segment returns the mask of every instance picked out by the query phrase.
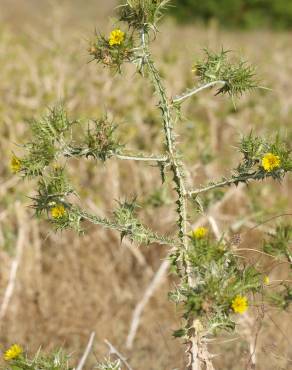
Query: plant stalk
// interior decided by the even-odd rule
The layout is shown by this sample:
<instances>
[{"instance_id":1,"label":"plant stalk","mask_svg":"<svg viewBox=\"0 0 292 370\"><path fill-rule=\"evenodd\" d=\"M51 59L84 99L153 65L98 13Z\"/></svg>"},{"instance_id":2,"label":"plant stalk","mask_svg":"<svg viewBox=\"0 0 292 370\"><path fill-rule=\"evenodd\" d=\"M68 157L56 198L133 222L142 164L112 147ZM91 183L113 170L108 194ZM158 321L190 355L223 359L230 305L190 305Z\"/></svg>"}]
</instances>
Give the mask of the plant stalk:
<instances>
[{"instance_id":1,"label":"plant stalk","mask_svg":"<svg viewBox=\"0 0 292 370\"><path fill-rule=\"evenodd\" d=\"M171 112L171 103L167 97L166 90L162 83L162 79L151 58L150 52L146 43L144 29L141 32L143 55L143 60L147 67L156 92L159 98L159 106L162 115L165 138L166 149L168 156L170 167L173 174L173 181L175 185L175 190L177 194L177 210L178 218L177 223L179 228L178 235L182 249L180 253L188 284L192 287L196 284L192 276L192 270L190 265L186 258L188 249L187 228L187 194L184 180L183 163L179 161L176 149L175 137L173 131L173 122ZM200 337L193 325L193 317L188 318L188 324L190 328L188 339L188 347L186 351L188 358L187 370L201 370L209 359L201 356L201 353L208 353L206 346L201 347Z\"/></svg>"},{"instance_id":2,"label":"plant stalk","mask_svg":"<svg viewBox=\"0 0 292 370\"><path fill-rule=\"evenodd\" d=\"M227 83L225 81L219 80L218 81L214 81L202 86L193 88L193 89L187 91L180 96L178 96L174 97L172 101L174 104L179 103L192 96L208 88L210 88L218 84L222 84L223 86Z\"/></svg>"},{"instance_id":3,"label":"plant stalk","mask_svg":"<svg viewBox=\"0 0 292 370\"><path fill-rule=\"evenodd\" d=\"M233 184L237 185L241 182L246 182L249 180L254 178L255 173L244 173L246 174L242 174L239 176L228 179L211 184L205 187L193 190L187 192L187 195L190 197L213 190L217 188L222 188L220 187L228 186Z\"/></svg>"}]
</instances>

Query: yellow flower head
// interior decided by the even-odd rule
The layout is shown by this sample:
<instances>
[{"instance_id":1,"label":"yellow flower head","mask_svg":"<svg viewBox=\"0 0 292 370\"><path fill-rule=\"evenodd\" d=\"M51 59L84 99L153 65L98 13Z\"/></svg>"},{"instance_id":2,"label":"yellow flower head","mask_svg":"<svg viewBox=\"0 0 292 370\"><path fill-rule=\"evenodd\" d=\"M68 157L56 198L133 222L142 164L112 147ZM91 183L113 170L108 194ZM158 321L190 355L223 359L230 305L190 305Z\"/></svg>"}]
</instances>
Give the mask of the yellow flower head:
<instances>
[{"instance_id":1,"label":"yellow flower head","mask_svg":"<svg viewBox=\"0 0 292 370\"><path fill-rule=\"evenodd\" d=\"M269 276L265 275L267 276L264 276L263 281L265 285L269 285L270 281L270 280Z\"/></svg>"},{"instance_id":2,"label":"yellow flower head","mask_svg":"<svg viewBox=\"0 0 292 370\"><path fill-rule=\"evenodd\" d=\"M23 352L23 350L21 346L17 344L13 344L10 348L5 351L4 356L4 360L7 361L13 360L19 357Z\"/></svg>"},{"instance_id":3,"label":"yellow flower head","mask_svg":"<svg viewBox=\"0 0 292 370\"><path fill-rule=\"evenodd\" d=\"M196 64L192 66L192 70L191 71L192 73L197 75L198 71Z\"/></svg>"},{"instance_id":4,"label":"yellow flower head","mask_svg":"<svg viewBox=\"0 0 292 370\"><path fill-rule=\"evenodd\" d=\"M267 153L262 159L262 165L265 171L270 172L279 167L281 163L279 156L275 155L272 153Z\"/></svg>"},{"instance_id":5,"label":"yellow flower head","mask_svg":"<svg viewBox=\"0 0 292 370\"><path fill-rule=\"evenodd\" d=\"M57 205L52 208L51 209L51 214L52 218L57 219L59 219L65 216L66 212L66 211L63 205L59 204L60 205Z\"/></svg>"},{"instance_id":6,"label":"yellow flower head","mask_svg":"<svg viewBox=\"0 0 292 370\"><path fill-rule=\"evenodd\" d=\"M204 227L199 227L195 229L191 232L191 236L196 239L200 239L204 238L207 234L208 233L208 229Z\"/></svg>"},{"instance_id":7,"label":"yellow flower head","mask_svg":"<svg viewBox=\"0 0 292 370\"><path fill-rule=\"evenodd\" d=\"M235 313L243 314L248 308L248 301L246 297L239 295L237 295L232 301L231 307Z\"/></svg>"},{"instance_id":8,"label":"yellow flower head","mask_svg":"<svg viewBox=\"0 0 292 370\"><path fill-rule=\"evenodd\" d=\"M17 157L14 155L13 155L10 162L10 168L13 173L16 173L20 171L21 169L21 160Z\"/></svg>"},{"instance_id":9,"label":"yellow flower head","mask_svg":"<svg viewBox=\"0 0 292 370\"><path fill-rule=\"evenodd\" d=\"M53 169L56 171L63 169L62 168L60 164L56 163L53 164Z\"/></svg>"},{"instance_id":10,"label":"yellow flower head","mask_svg":"<svg viewBox=\"0 0 292 370\"><path fill-rule=\"evenodd\" d=\"M109 38L109 44L110 46L119 45L124 41L125 33L119 29L114 29L116 30L111 31Z\"/></svg>"}]
</instances>

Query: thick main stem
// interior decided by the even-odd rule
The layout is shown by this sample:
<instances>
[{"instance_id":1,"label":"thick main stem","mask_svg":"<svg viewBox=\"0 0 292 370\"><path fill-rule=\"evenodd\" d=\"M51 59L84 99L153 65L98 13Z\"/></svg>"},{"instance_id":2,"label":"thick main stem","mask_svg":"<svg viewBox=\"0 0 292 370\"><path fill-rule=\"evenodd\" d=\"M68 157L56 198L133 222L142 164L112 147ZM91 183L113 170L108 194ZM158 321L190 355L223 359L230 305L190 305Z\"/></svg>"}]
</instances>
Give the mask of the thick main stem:
<instances>
[{"instance_id":1,"label":"thick main stem","mask_svg":"<svg viewBox=\"0 0 292 370\"><path fill-rule=\"evenodd\" d=\"M171 115L170 104L169 104L165 88L161 82L161 78L153 62L150 57L148 48L147 48L145 40L145 34L142 30L142 37L143 57L148 69L155 88L155 90L159 97L159 107L162 113L164 133L165 134L166 148L168 154L170 167L174 176L173 180L175 184L175 189L178 196L177 204L179 233L179 237L185 249L187 248L187 221L186 198L186 190L183 177L182 164L178 161L176 152L175 143L173 132L173 125Z\"/></svg>"},{"instance_id":2,"label":"thick main stem","mask_svg":"<svg viewBox=\"0 0 292 370\"><path fill-rule=\"evenodd\" d=\"M187 194L184 180L183 165L178 159L177 156L175 138L173 130L173 122L171 114L171 105L167 97L166 90L162 83L159 73L150 57L150 53L145 41L145 34L142 30L142 43L144 64L146 64L157 94L159 98L159 105L162 115L166 146L166 150L168 155L170 167L173 174L173 180L175 184L175 189L178 198L176 202L177 203L178 225L179 229L178 234L183 249L181 255L188 283L190 286L194 286L191 268L186 258L188 248L187 231ZM201 344L200 336L193 326L193 317L189 317L189 322L190 332L187 352L189 356L189 362L187 366L187 370L201 370L206 361L201 355L204 351L200 348Z\"/></svg>"},{"instance_id":3,"label":"thick main stem","mask_svg":"<svg viewBox=\"0 0 292 370\"><path fill-rule=\"evenodd\" d=\"M182 166L177 157L173 132L173 126L170 109L164 86L162 85L160 77L152 61L147 57L147 64L153 80L155 87L160 99L159 106L162 113L166 145L166 148L169 158L170 167L173 173L173 180L175 184L175 189L178 197L177 204L179 236L184 248L187 249L187 218L186 195L186 191Z\"/></svg>"}]
</instances>

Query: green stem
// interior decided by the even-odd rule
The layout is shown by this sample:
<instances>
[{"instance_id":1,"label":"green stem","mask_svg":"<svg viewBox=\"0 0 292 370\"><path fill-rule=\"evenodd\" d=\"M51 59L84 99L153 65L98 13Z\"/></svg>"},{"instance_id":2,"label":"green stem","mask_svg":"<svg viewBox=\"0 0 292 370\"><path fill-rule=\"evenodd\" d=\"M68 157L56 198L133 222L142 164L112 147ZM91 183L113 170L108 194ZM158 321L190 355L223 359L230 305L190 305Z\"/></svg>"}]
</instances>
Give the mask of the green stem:
<instances>
[{"instance_id":1,"label":"green stem","mask_svg":"<svg viewBox=\"0 0 292 370\"><path fill-rule=\"evenodd\" d=\"M144 161L164 162L167 162L168 158L166 156L162 157L148 156L140 156L128 155L120 154L116 154L112 156L114 156L119 159L124 160Z\"/></svg>"},{"instance_id":2,"label":"green stem","mask_svg":"<svg viewBox=\"0 0 292 370\"><path fill-rule=\"evenodd\" d=\"M162 114L164 133L165 133L166 149L168 154L170 167L173 173L173 180L175 184L175 190L178 196L177 203L178 222L179 232L179 237L185 249L187 249L187 218L186 195L184 180L184 176L182 168L182 164L178 161L177 156L173 131L173 123L172 121L170 104L168 100L165 88L161 81L161 77L150 56L149 50L146 44L144 30L141 33L142 37L143 59L148 68L149 73L154 86L155 90L159 97L159 107Z\"/></svg>"},{"instance_id":3,"label":"green stem","mask_svg":"<svg viewBox=\"0 0 292 370\"><path fill-rule=\"evenodd\" d=\"M86 220L91 223L96 225L100 225L105 228L117 231L133 240L142 235L136 235L131 226L120 224L114 221L94 215L88 213L84 211L79 209L75 209L74 211L81 219ZM177 245L177 241L173 239L161 236L147 229L139 223L139 227L143 229L143 236L145 233L144 243L149 244L155 243L157 244L173 246L173 247Z\"/></svg>"},{"instance_id":4,"label":"green stem","mask_svg":"<svg viewBox=\"0 0 292 370\"><path fill-rule=\"evenodd\" d=\"M159 98L159 105L162 115L165 138L170 167L173 174L173 179L178 199L176 200L178 218L177 222L179 229L178 235L183 249L181 254L183 267L185 271L185 277L190 287L195 287L195 282L192 275L192 268L186 256L188 250L187 227L187 197L186 188L184 180L183 165L178 159L175 142L175 137L173 131L173 122L171 114L171 104L167 97L166 90L161 81L162 79L151 58L149 50L146 44L144 31L142 29L142 37L143 59L148 68L149 74L154 85L155 90ZM189 362L187 366L187 370L201 370L203 365L209 362L208 368L213 369L207 355L208 353L204 345L202 344L200 335L193 326L193 318L191 314L188 318L188 326L193 329L189 331L187 347L187 352L189 358ZM200 356L202 352L204 355Z\"/></svg>"},{"instance_id":5,"label":"green stem","mask_svg":"<svg viewBox=\"0 0 292 370\"><path fill-rule=\"evenodd\" d=\"M218 188L231 185L233 184L237 184L236 185L241 182L245 182L254 178L255 173L247 173L238 176L215 183L199 189L188 191L187 194L188 196L192 197L197 195Z\"/></svg>"},{"instance_id":6,"label":"green stem","mask_svg":"<svg viewBox=\"0 0 292 370\"><path fill-rule=\"evenodd\" d=\"M178 96L174 97L172 101L174 104L179 103L192 96L208 88L210 88L218 84L220 84L224 86L226 83L225 81L219 80L218 81L214 81L202 86L193 88L194 89L188 90L180 96Z\"/></svg>"},{"instance_id":7,"label":"green stem","mask_svg":"<svg viewBox=\"0 0 292 370\"><path fill-rule=\"evenodd\" d=\"M139 154L135 155L111 152L108 152L108 157L110 158L114 157L121 160L129 160L151 162L167 162L168 158L167 156L157 156L153 155L147 156L143 154ZM67 157L81 157L90 155L94 155L93 154L95 150L90 148L72 147L66 147L63 154Z\"/></svg>"}]
</instances>

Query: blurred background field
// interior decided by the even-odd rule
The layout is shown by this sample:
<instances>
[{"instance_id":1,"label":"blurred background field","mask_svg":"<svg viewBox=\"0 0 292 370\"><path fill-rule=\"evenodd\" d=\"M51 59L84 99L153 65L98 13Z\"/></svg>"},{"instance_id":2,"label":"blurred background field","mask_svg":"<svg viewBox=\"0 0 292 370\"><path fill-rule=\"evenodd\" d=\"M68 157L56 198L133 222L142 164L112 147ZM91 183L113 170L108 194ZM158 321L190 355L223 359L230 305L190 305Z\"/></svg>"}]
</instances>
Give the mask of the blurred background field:
<instances>
[{"instance_id":1,"label":"blurred background field","mask_svg":"<svg viewBox=\"0 0 292 370\"><path fill-rule=\"evenodd\" d=\"M203 1L197 0L177 0L173 2L176 6L172 8L171 14L182 23L196 21L203 23L215 21L225 28L228 27L250 29L258 28L285 29L291 29L292 25L292 3L285 0L219 0L207 0Z\"/></svg>"},{"instance_id":2,"label":"blurred background field","mask_svg":"<svg viewBox=\"0 0 292 370\"><path fill-rule=\"evenodd\" d=\"M167 292L175 282L167 275L145 309L132 350L125 347L133 311L167 253L167 248L156 245L139 249L125 240L121 245L118 234L92 226L80 237L69 231L55 234L45 222L34 220L27 196L32 196L31 184L24 183L9 172L10 153L22 151L15 143L24 142L28 135L27 119L44 114L47 108L62 100L73 117L97 118L106 110L119 126L120 135L130 148L157 153L162 150L159 112L153 109L156 102L152 89L144 80L135 75L132 67L126 68L123 76L114 76L93 62L88 64L87 43L95 29L110 32L112 9L117 3L112 0L86 1L0 0L0 179L0 305L3 300L11 267L17 260L18 268L15 287L8 307L0 318L0 344L2 349L16 341L33 352L39 347L50 349L62 346L76 359L82 353L91 331L96 331L95 356L101 360L106 352L103 341L106 337L129 358L133 368L141 370L181 369L184 361L183 347L170 334L179 326L180 312L167 299ZM211 177L220 178L236 165L237 154L233 147L242 134L252 130L261 135L274 136L277 131L291 144L292 84L292 34L287 30L272 30L273 18L263 23L270 28L246 30L220 28L220 20L196 23L189 19L186 25L183 21L184 8L178 8L180 24L168 17L152 47L170 93L174 95L195 84L192 63L200 57L205 46L218 50L221 46L236 51L258 66L257 71L262 84L273 91L256 91L237 102L236 111L230 100L208 91L186 103L183 110L183 122L179 124L181 150L189 166L188 183L205 184ZM174 212L155 168L139 163L120 163L113 159L103 164L90 160L77 162L68 169L85 207L101 215L110 215L118 200L137 196L141 207L140 214L147 224L159 231L171 233L174 228ZM255 225L276 215L292 213L291 178L286 178L281 186L268 181L235 189L225 194L216 192L213 199L203 199L206 209L215 198L220 199L218 207L211 207L210 213L216 220L221 231L234 235L241 234L241 247L261 248L263 236L281 222L291 222L291 216L283 216L254 229ZM257 341L257 370L292 369L291 312L270 310L266 313ZM256 337L258 312L251 308L249 317L232 337L234 341L221 344L215 342L213 352L220 354L215 360L218 369L240 370L248 368L250 348ZM261 264L272 280L285 277L288 269L285 265L274 264L255 253L243 256ZM289 27L289 1L281 29ZM201 218L194 210L191 225Z\"/></svg>"}]
</instances>

